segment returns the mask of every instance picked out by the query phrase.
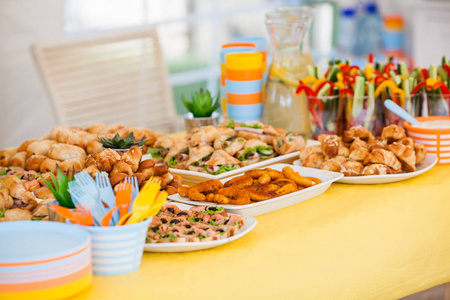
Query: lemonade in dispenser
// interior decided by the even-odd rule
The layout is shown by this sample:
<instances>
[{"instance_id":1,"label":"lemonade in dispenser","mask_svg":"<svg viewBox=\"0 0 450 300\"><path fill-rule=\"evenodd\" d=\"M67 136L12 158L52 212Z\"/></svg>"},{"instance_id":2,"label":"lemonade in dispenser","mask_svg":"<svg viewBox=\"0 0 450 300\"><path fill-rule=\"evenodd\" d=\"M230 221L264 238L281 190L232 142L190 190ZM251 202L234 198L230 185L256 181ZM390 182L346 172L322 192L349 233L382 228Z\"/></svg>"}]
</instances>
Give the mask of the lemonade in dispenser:
<instances>
[{"instance_id":1,"label":"lemonade in dispenser","mask_svg":"<svg viewBox=\"0 0 450 300\"><path fill-rule=\"evenodd\" d=\"M284 7L280 8L276 11L266 14L266 24L271 41L272 49L272 64L270 68L268 80L265 93L262 117L262 122L278 127L284 128L290 131L299 133L306 137L311 137L311 133L306 95L296 95L296 89L299 85L299 81L307 77L306 66L314 64L309 47L308 38L308 34L313 16L313 9L308 6L301 6L299 7Z\"/></svg>"}]
</instances>

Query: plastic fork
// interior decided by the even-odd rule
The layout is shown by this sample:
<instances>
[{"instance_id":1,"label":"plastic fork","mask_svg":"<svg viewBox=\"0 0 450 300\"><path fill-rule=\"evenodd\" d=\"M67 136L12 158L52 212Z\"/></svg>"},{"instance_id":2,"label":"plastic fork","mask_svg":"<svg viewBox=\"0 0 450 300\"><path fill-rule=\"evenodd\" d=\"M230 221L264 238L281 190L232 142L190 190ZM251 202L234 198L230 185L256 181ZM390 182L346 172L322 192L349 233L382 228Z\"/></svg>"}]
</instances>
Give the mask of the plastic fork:
<instances>
[{"instance_id":1,"label":"plastic fork","mask_svg":"<svg viewBox=\"0 0 450 300\"><path fill-rule=\"evenodd\" d=\"M99 198L99 191L95 182L92 178L87 172L83 171L75 175L75 179L79 187L83 189L86 193L90 194L95 199Z\"/></svg>"},{"instance_id":2,"label":"plastic fork","mask_svg":"<svg viewBox=\"0 0 450 300\"><path fill-rule=\"evenodd\" d=\"M119 208L116 206L111 209L106 213L101 222L101 226L102 226L106 227L111 225L111 220L114 212L118 210ZM114 222L113 226L115 224Z\"/></svg>"},{"instance_id":3,"label":"plastic fork","mask_svg":"<svg viewBox=\"0 0 450 300\"><path fill-rule=\"evenodd\" d=\"M96 181L97 187L99 191L100 196L99 194L101 200L110 208L116 207L115 206L115 197L114 192L109 180L108 173L104 172L99 172L101 173L97 174Z\"/></svg>"},{"instance_id":4,"label":"plastic fork","mask_svg":"<svg viewBox=\"0 0 450 300\"><path fill-rule=\"evenodd\" d=\"M126 177L124 181L126 183L131 184L132 188L132 193L131 200L128 213L132 211L132 207L135 200L138 197L139 193L139 186L136 177L132 176L133 177Z\"/></svg>"},{"instance_id":5,"label":"plastic fork","mask_svg":"<svg viewBox=\"0 0 450 300\"><path fill-rule=\"evenodd\" d=\"M144 220L154 216L159 212L163 204L166 202L168 194L166 191L162 191L158 196L155 201L151 208L143 215L142 220Z\"/></svg>"},{"instance_id":6,"label":"plastic fork","mask_svg":"<svg viewBox=\"0 0 450 300\"><path fill-rule=\"evenodd\" d=\"M61 216L65 218L69 219L69 221L76 224L88 226L93 226L94 222L92 215L89 209L84 207L81 205L76 205L76 209L75 213L73 210L57 205L51 204L49 204L49 207Z\"/></svg>"},{"instance_id":7,"label":"plastic fork","mask_svg":"<svg viewBox=\"0 0 450 300\"><path fill-rule=\"evenodd\" d=\"M150 179L146 185L145 190L142 191L136 199L132 207L132 213L130 217L126 222L126 224L133 224L141 221L146 212L151 209L154 203L161 186L160 181L154 178L150 178Z\"/></svg>"},{"instance_id":8,"label":"plastic fork","mask_svg":"<svg viewBox=\"0 0 450 300\"><path fill-rule=\"evenodd\" d=\"M124 217L128 212L131 200L132 187L131 184L127 183L122 183L118 185L116 193L116 204L119 208L120 214L120 218Z\"/></svg>"},{"instance_id":9,"label":"plastic fork","mask_svg":"<svg viewBox=\"0 0 450 300\"><path fill-rule=\"evenodd\" d=\"M72 199L76 199L77 204L85 205L89 206L96 225L100 225L100 223L105 213L105 209L102 204L101 206L100 204L101 202L97 199L93 198L91 194L85 192L87 190L81 187L77 187L68 190L71 195Z\"/></svg>"}]
</instances>

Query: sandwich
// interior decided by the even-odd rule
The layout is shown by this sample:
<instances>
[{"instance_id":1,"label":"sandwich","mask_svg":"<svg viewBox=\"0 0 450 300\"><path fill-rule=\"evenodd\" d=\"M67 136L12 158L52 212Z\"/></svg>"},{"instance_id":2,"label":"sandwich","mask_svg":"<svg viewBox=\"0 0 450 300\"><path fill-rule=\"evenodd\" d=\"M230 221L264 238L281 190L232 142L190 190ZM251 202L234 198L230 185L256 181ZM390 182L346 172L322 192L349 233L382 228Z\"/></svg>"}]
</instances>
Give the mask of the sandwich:
<instances>
[{"instance_id":1,"label":"sandwich","mask_svg":"<svg viewBox=\"0 0 450 300\"><path fill-rule=\"evenodd\" d=\"M205 172L204 168L203 167L207 162L213 154L214 150L211 146L207 145L203 145L190 149L189 155L189 159L187 160L186 165L188 169L194 171Z\"/></svg>"},{"instance_id":2,"label":"sandwich","mask_svg":"<svg viewBox=\"0 0 450 300\"><path fill-rule=\"evenodd\" d=\"M215 175L221 174L239 168L240 161L227 153L223 150L215 150L208 162L203 167L206 172L210 174Z\"/></svg>"},{"instance_id":3,"label":"sandwich","mask_svg":"<svg viewBox=\"0 0 450 300\"><path fill-rule=\"evenodd\" d=\"M237 136L233 136L221 135L215 140L214 144L214 148L217 150L223 150L229 154L229 155L234 156L237 152L243 148L245 143L245 139L243 138L238 138Z\"/></svg>"},{"instance_id":4,"label":"sandwich","mask_svg":"<svg viewBox=\"0 0 450 300\"><path fill-rule=\"evenodd\" d=\"M295 136L291 133L288 133L285 137L281 138L282 137L278 137L274 138L273 143L274 150L279 154L286 154L301 150L305 147L305 142L302 136Z\"/></svg>"},{"instance_id":5,"label":"sandwich","mask_svg":"<svg viewBox=\"0 0 450 300\"><path fill-rule=\"evenodd\" d=\"M264 142L258 139L251 139L246 141L244 145L243 150L238 151L237 156L240 161L241 161L240 166L244 166L256 163L262 160L268 159L274 157L275 154L273 150L273 147L268 145Z\"/></svg>"}]
</instances>

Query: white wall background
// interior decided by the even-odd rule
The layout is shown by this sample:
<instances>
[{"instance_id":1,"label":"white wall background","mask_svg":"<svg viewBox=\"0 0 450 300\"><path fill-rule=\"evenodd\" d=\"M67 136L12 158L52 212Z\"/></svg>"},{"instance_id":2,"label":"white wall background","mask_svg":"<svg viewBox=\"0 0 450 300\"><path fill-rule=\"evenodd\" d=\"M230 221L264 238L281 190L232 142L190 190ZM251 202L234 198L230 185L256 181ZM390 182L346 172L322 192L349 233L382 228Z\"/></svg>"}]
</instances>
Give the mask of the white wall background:
<instances>
[{"instance_id":1,"label":"white wall background","mask_svg":"<svg viewBox=\"0 0 450 300\"><path fill-rule=\"evenodd\" d=\"M52 107L37 69L34 63L30 48L33 42L60 40L62 36L62 9L63 1L55 0L0 0L0 7L0 133L0 149L20 144L27 139L39 137L48 133L55 123Z\"/></svg>"}]
</instances>

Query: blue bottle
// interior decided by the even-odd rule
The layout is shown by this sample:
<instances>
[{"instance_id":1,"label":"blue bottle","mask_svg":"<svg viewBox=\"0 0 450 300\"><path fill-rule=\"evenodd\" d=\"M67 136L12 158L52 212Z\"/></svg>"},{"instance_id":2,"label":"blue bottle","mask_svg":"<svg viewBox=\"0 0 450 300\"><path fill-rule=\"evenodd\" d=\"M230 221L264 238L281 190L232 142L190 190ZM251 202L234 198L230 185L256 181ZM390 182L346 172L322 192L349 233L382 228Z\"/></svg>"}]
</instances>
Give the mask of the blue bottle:
<instances>
[{"instance_id":1,"label":"blue bottle","mask_svg":"<svg viewBox=\"0 0 450 300\"><path fill-rule=\"evenodd\" d=\"M359 19L357 29L357 36L356 55L366 55L372 52L377 56L381 55L381 45L382 23L381 17L379 13L377 4L374 2L370 2L365 5L363 14Z\"/></svg>"},{"instance_id":2,"label":"blue bottle","mask_svg":"<svg viewBox=\"0 0 450 300\"><path fill-rule=\"evenodd\" d=\"M356 41L356 25L357 19L356 10L353 8L341 8L341 14L339 22L338 52L338 56L343 58L355 53Z\"/></svg>"}]
</instances>

